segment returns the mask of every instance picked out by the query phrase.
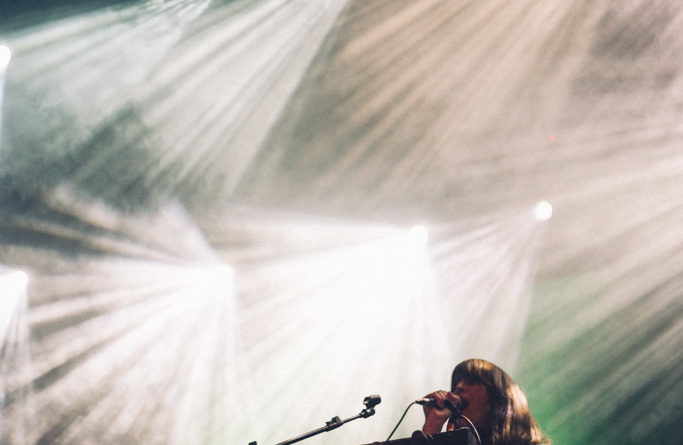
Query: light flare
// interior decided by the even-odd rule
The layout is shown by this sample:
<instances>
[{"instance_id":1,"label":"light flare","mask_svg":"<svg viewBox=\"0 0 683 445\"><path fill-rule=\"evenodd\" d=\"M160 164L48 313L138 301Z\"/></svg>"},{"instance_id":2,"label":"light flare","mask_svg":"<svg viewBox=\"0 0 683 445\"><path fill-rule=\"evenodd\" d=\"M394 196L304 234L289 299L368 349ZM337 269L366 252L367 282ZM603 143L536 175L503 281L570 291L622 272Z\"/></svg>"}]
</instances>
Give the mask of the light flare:
<instances>
[{"instance_id":1,"label":"light flare","mask_svg":"<svg viewBox=\"0 0 683 445\"><path fill-rule=\"evenodd\" d=\"M550 219L552 217L553 211L552 205L547 201L541 201L535 205L534 210L534 214L535 218L541 221L545 221Z\"/></svg>"}]
</instances>

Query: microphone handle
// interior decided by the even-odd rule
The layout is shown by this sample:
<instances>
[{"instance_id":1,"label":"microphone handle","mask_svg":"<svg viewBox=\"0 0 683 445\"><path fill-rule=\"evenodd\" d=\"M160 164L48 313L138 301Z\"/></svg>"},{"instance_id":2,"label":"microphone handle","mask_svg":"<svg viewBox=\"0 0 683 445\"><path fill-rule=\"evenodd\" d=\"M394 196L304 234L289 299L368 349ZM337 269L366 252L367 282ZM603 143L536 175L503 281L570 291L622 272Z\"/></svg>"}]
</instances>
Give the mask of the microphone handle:
<instances>
[{"instance_id":1,"label":"microphone handle","mask_svg":"<svg viewBox=\"0 0 683 445\"><path fill-rule=\"evenodd\" d=\"M461 401L455 404L449 399L445 399L444 402L444 406L447 408L455 415L459 414L462 408L462 404Z\"/></svg>"}]
</instances>

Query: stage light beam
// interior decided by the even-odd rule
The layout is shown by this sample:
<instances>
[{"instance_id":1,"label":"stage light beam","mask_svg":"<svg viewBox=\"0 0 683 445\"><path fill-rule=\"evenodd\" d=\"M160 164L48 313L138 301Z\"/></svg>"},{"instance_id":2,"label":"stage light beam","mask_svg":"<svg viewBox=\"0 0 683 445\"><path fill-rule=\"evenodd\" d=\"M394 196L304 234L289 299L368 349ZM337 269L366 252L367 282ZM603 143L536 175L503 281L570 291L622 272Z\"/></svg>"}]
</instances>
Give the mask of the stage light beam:
<instances>
[{"instance_id":1,"label":"stage light beam","mask_svg":"<svg viewBox=\"0 0 683 445\"><path fill-rule=\"evenodd\" d=\"M421 246L426 246L429 236L428 230L425 226L421 225L417 225L412 227L410 231L411 235L416 243Z\"/></svg>"},{"instance_id":2,"label":"stage light beam","mask_svg":"<svg viewBox=\"0 0 683 445\"><path fill-rule=\"evenodd\" d=\"M25 296L28 279L27 275L23 272L19 271L15 271L2 277L1 283L2 294L3 300L0 309L0 345L4 345L8 330L21 302L22 296Z\"/></svg>"},{"instance_id":3,"label":"stage light beam","mask_svg":"<svg viewBox=\"0 0 683 445\"><path fill-rule=\"evenodd\" d=\"M0 400L4 406L0 415L0 442L7 443L8 437L16 441L10 443L28 443L26 439L26 433L32 426L32 418L25 414L30 403L31 391L28 386L22 384L26 376L30 372L31 358L27 314L28 309L26 288L28 283L28 276L22 271L7 271L0 264L0 386L3 392Z\"/></svg>"},{"instance_id":4,"label":"stage light beam","mask_svg":"<svg viewBox=\"0 0 683 445\"><path fill-rule=\"evenodd\" d=\"M11 51L6 45L0 44L0 75L4 74L8 66L11 59Z\"/></svg>"}]
</instances>

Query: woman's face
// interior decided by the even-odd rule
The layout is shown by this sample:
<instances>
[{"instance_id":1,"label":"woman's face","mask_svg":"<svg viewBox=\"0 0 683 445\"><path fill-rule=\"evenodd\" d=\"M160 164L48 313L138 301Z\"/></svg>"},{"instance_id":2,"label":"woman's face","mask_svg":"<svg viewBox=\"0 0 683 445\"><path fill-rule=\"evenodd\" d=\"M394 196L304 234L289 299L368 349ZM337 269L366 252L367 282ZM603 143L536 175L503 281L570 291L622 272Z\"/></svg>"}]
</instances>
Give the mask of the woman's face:
<instances>
[{"instance_id":1,"label":"woman's face","mask_svg":"<svg viewBox=\"0 0 683 445\"><path fill-rule=\"evenodd\" d=\"M463 400L467 407L462 411L462 415L466 416L477 427L487 426L488 420L489 399L487 387L475 379L467 377L462 377L456 384L453 392Z\"/></svg>"}]
</instances>

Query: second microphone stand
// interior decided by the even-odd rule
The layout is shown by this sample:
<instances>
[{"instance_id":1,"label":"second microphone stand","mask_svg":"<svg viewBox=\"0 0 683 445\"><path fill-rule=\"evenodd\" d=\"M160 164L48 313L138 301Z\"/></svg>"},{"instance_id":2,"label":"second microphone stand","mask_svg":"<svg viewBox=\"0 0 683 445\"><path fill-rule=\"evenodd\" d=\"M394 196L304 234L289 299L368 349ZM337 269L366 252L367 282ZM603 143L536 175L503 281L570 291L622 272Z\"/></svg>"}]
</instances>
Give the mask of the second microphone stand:
<instances>
[{"instance_id":1,"label":"second microphone stand","mask_svg":"<svg viewBox=\"0 0 683 445\"><path fill-rule=\"evenodd\" d=\"M339 427L346 423L359 418L366 418L375 414L375 406L381 403L381 397L378 395L372 395L365 398L363 402L365 408L358 414L352 417L343 420L336 416L327 422L325 426L303 434L288 440L281 442L275 445L289 445L311 437L324 432L330 431ZM248 445L256 445L256 442L252 442Z\"/></svg>"}]
</instances>

